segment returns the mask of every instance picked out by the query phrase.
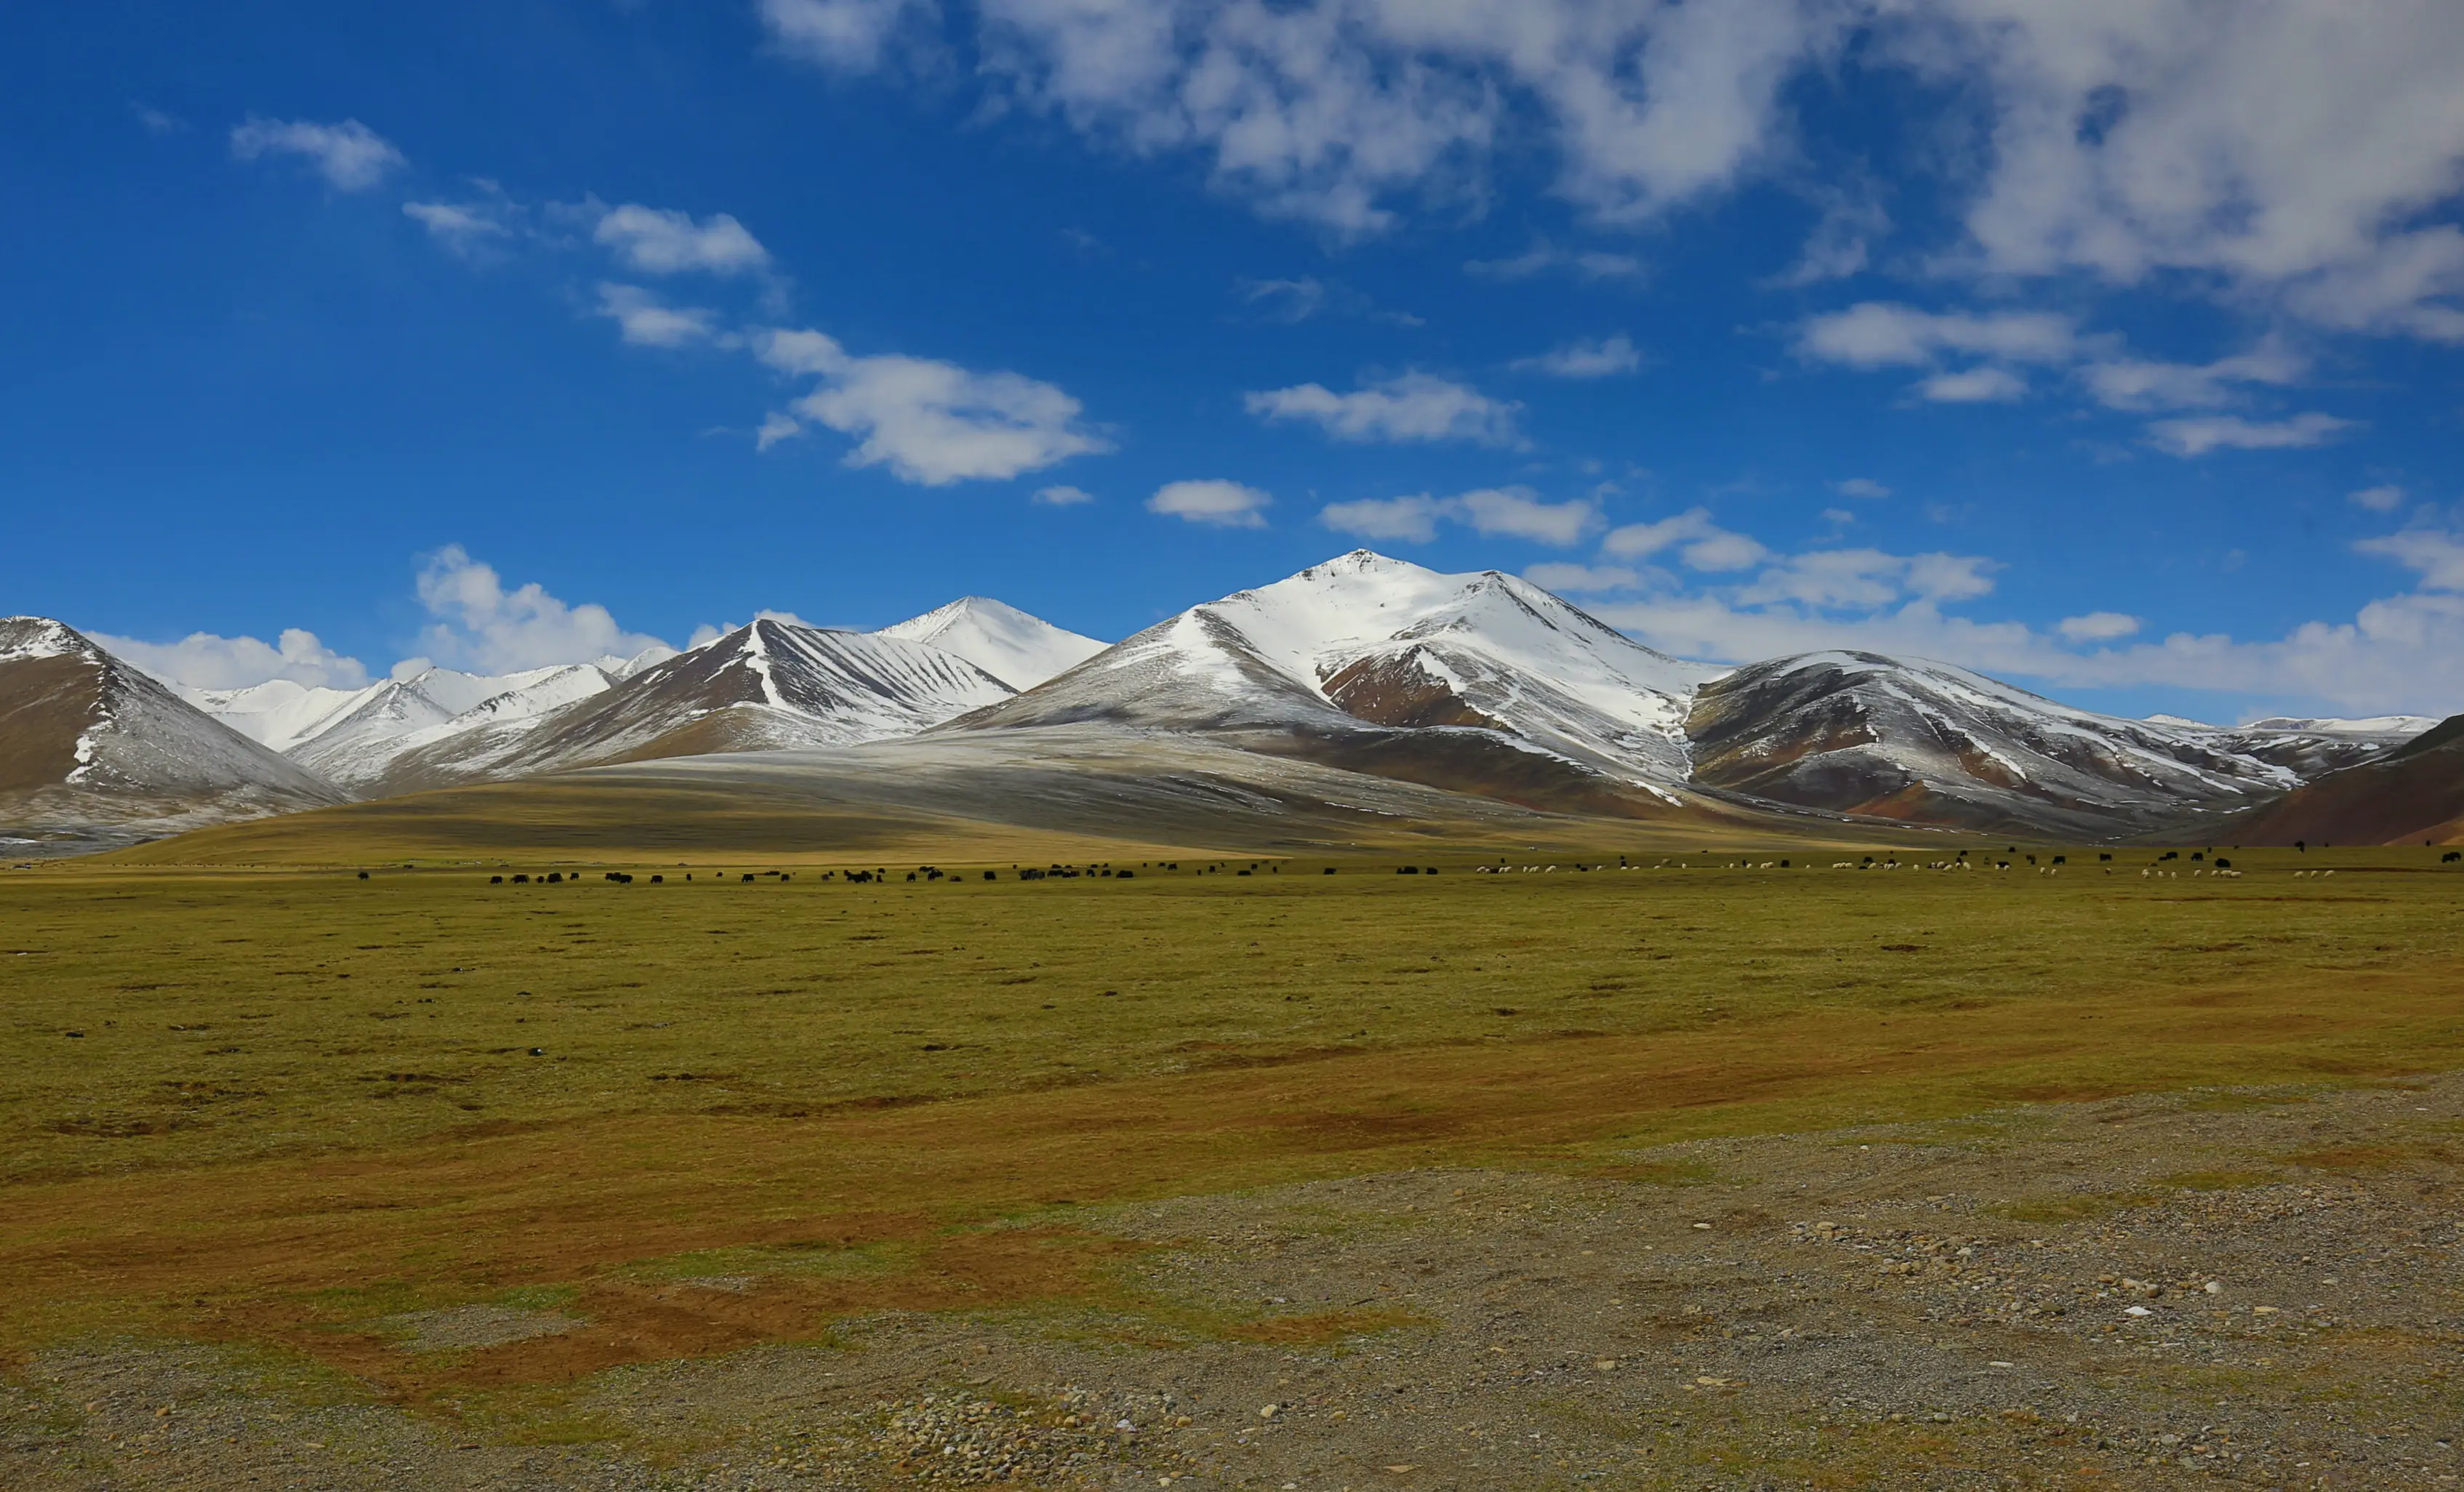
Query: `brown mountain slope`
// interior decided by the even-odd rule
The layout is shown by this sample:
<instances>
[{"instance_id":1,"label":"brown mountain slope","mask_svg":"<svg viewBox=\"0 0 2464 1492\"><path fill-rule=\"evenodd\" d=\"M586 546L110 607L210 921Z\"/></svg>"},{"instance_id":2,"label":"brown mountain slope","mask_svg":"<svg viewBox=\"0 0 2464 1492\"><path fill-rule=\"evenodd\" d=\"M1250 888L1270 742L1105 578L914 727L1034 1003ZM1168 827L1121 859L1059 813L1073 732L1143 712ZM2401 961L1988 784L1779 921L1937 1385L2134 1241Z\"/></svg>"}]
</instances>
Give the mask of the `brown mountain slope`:
<instances>
[{"instance_id":1,"label":"brown mountain slope","mask_svg":"<svg viewBox=\"0 0 2464 1492\"><path fill-rule=\"evenodd\" d=\"M2464 715L2456 715L2385 757L2327 774L2233 823L2230 833L2237 843L2263 845L2320 844L2464 843Z\"/></svg>"},{"instance_id":2,"label":"brown mountain slope","mask_svg":"<svg viewBox=\"0 0 2464 1492\"><path fill-rule=\"evenodd\" d=\"M150 677L120 662L74 629L46 618L0 618L0 852L14 855L72 851L162 836L196 826L335 802L344 796L313 774L211 718Z\"/></svg>"}]
</instances>

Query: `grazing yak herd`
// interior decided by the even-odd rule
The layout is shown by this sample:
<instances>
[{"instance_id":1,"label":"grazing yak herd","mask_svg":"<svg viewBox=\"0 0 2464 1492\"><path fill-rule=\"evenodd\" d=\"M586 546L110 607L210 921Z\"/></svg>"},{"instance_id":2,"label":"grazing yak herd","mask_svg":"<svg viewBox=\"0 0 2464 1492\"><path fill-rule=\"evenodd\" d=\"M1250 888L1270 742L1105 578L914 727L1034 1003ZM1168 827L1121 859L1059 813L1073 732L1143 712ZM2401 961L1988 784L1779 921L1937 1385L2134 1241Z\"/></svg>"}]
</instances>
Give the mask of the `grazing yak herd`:
<instances>
[{"instance_id":1,"label":"grazing yak herd","mask_svg":"<svg viewBox=\"0 0 2464 1492\"><path fill-rule=\"evenodd\" d=\"M2012 845L2005 858L1961 849L1947 858L1901 860L1895 853L1829 862L1831 870L1861 872L1925 871L1942 873L2032 869L2039 876L2059 875L2069 865L2068 855L2026 853ZM924 864L903 873L908 884L995 882L1008 877L1026 882L1093 879L1133 880L1140 873L1181 872L1178 861L1131 867L1110 864L1026 866L963 870ZM1496 863L1469 867L1470 873L1484 875L1586 873L1611 871L1735 869L1759 870L1816 869L1817 863L1788 858L1722 860L1669 858L1645 867L1619 855L1617 863L1509 864L1501 856ZM2245 875L2230 858L2204 850L2165 850L2138 867L2141 878L2178 879L2186 867L2190 876L2238 880ZM543 885L581 884L581 871L549 871L541 873L501 873L489 876L490 885ZM817 880L853 885L887 884L897 874L885 867L830 869L818 872ZM707 870L699 872L706 884L789 883L795 875L787 871L737 872ZM1191 874L1281 875L1284 866L1256 861L1236 868L1229 861L1193 867ZM2114 851L2097 852L2098 868L2104 874L2126 873L2127 867L2116 865ZM1440 875L1440 867L1409 864L1394 867L1396 875ZM605 883L630 887L638 879L631 871L604 871ZM2448 850L2439 857L2441 866L2464 865L2464 850ZM2293 869L2296 878L2332 876L2334 869ZM668 877L652 872L648 884L664 885ZM695 882L696 873L686 869L680 880ZM1321 874L1336 875L1337 867L1324 866ZM358 879L369 880L370 871L359 870Z\"/></svg>"}]
</instances>

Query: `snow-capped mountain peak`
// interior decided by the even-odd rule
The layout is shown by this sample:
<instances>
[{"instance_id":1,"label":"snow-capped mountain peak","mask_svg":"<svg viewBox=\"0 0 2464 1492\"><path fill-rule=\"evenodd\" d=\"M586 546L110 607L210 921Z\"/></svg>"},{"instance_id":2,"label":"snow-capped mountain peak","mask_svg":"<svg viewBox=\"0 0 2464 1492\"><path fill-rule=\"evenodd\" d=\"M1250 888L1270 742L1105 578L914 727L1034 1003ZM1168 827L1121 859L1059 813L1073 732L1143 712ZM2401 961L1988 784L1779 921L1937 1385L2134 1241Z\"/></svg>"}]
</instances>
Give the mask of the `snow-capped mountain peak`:
<instances>
[{"instance_id":1,"label":"snow-capped mountain peak","mask_svg":"<svg viewBox=\"0 0 2464 1492\"><path fill-rule=\"evenodd\" d=\"M1436 727L1482 731L1494 743L1545 754L1656 790L1685 777L1683 723L1693 688L1720 670L1672 660L1623 636L1550 593L1501 573L1449 574L1359 549L1274 582L1190 607L1011 702L955 722L965 729L1104 718L1158 729L1266 730L1329 739L1376 731Z\"/></svg>"},{"instance_id":2,"label":"snow-capped mountain peak","mask_svg":"<svg viewBox=\"0 0 2464 1492\"><path fill-rule=\"evenodd\" d=\"M954 653L1018 691L1030 689L1104 650L1106 643L1067 630L994 599L969 595L913 618L880 629L876 634L933 646Z\"/></svg>"}]
</instances>

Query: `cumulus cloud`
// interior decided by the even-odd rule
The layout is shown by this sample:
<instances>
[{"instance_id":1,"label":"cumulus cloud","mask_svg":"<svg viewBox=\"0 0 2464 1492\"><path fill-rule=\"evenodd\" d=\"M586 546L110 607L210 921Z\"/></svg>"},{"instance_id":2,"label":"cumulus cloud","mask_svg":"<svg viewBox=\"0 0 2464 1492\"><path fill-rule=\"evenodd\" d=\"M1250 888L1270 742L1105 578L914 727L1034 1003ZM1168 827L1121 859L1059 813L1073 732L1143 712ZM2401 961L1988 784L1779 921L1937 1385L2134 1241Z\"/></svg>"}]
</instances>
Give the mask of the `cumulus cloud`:
<instances>
[{"instance_id":1,"label":"cumulus cloud","mask_svg":"<svg viewBox=\"0 0 2464 1492\"><path fill-rule=\"evenodd\" d=\"M248 162L268 156L288 156L302 159L338 191L355 192L376 187L391 171L407 164L399 149L355 118L332 124L307 121L274 121L253 116L231 131L230 145L235 158Z\"/></svg>"},{"instance_id":2,"label":"cumulus cloud","mask_svg":"<svg viewBox=\"0 0 2464 1492\"><path fill-rule=\"evenodd\" d=\"M2062 637L2079 642L2104 642L2134 635L2141 630L2142 621L2130 615L2108 611L2099 611L2062 619L2056 628Z\"/></svg>"},{"instance_id":3,"label":"cumulus cloud","mask_svg":"<svg viewBox=\"0 0 2464 1492\"><path fill-rule=\"evenodd\" d=\"M621 629L605 607L593 603L568 605L534 582L508 590L494 567L473 560L460 545L449 545L429 558L417 579L417 595L434 622L422 632L422 645L436 661L494 673L590 661L606 656L625 658L666 645L656 638Z\"/></svg>"},{"instance_id":4,"label":"cumulus cloud","mask_svg":"<svg viewBox=\"0 0 2464 1492\"><path fill-rule=\"evenodd\" d=\"M1493 399L1467 385L1415 371L1342 395L1313 383L1280 389L1251 392L1243 400L1248 412L1270 422L1298 421L1317 425L1334 439L1357 443L1399 443L1464 440L1498 446L1514 444L1517 403Z\"/></svg>"},{"instance_id":5,"label":"cumulus cloud","mask_svg":"<svg viewBox=\"0 0 2464 1492\"><path fill-rule=\"evenodd\" d=\"M1833 483L1833 490L1841 496L1859 499L1879 499L1892 496L1892 489L1878 481L1863 477L1852 477Z\"/></svg>"},{"instance_id":6,"label":"cumulus cloud","mask_svg":"<svg viewBox=\"0 0 2464 1492\"><path fill-rule=\"evenodd\" d=\"M2362 553L2390 560L2418 573L2422 586L2440 591L2464 592L2464 536L2454 532L2424 528L2409 530L2393 535L2361 540L2354 547Z\"/></svg>"},{"instance_id":7,"label":"cumulus cloud","mask_svg":"<svg viewBox=\"0 0 2464 1492\"><path fill-rule=\"evenodd\" d=\"M1778 559L1736 594L1748 603L1790 602L1818 608L1878 608L1910 597L1928 603L1958 602L1989 594L1993 586L1989 575L2000 565L1985 558L1936 553L1900 557L1871 547L1810 552ZM1696 564L1697 569L1723 568Z\"/></svg>"},{"instance_id":8,"label":"cumulus cloud","mask_svg":"<svg viewBox=\"0 0 2464 1492\"><path fill-rule=\"evenodd\" d=\"M1618 527L1606 534L1600 550L1608 557L1630 560L1649 558L1671 549L1688 567L1700 571L1734 571L1751 567L1769 556L1770 551L1751 538L1718 527L1706 509L1699 507L1665 519Z\"/></svg>"},{"instance_id":9,"label":"cumulus cloud","mask_svg":"<svg viewBox=\"0 0 2464 1492\"><path fill-rule=\"evenodd\" d=\"M2405 488L2390 484L2383 484L2356 491L2347 494L2348 501L2368 511L2380 513L2391 513L2403 505L2407 496Z\"/></svg>"},{"instance_id":10,"label":"cumulus cloud","mask_svg":"<svg viewBox=\"0 0 2464 1492\"><path fill-rule=\"evenodd\" d=\"M1228 480L1209 479L1175 481L1159 488L1144 504L1149 511L1202 525L1238 528L1265 528L1264 509L1272 504L1272 496L1264 491Z\"/></svg>"},{"instance_id":11,"label":"cumulus cloud","mask_svg":"<svg viewBox=\"0 0 2464 1492\"><path fill-rule=\"evenodd\" d=\"M983 0L957 14L1001 103L1039 112L1132 155L1187 154L1259 210L1374 233L1414 209L1455 214L1485 202L1492 170L1537 140L1560 195L1602 224L1648 223L1761 178L1802 176L1807 101L1841 87L1837 58L1855 47L1854 87L1899 92L1925 105L1908 123L1917 189L1942 201L1953 239L1922 261L1942 274L2020 281L2081 274L2128 287L2164 275L2189 292L2265 301L2325 325L2464 340L2464 233L2441 219L2464 179L2464 23L2444 0L2287 0L2237 8L2222 29L2212 0L2069 6L2035 0L1738 0L1726 4L1600 4L1594 0ZM837 71L881 66L899 29L936 16L927 0L761 0L762 20L781 48ZM1809 283L1863 268L1891 224L1871 193L1790 180L1821 212L1788 283Z\"/></svg>"},{"instance_id":12,"label":"cumulus cloud","mask_svg":"<svg viewBox=\"0 0 2464 1492\"><path fill-rule=\"evenodd\" d=\"M1111 450L1111 442L1083 427L1081 403L1055 385L1005 371L978 372L945 362L896 355L854 356L819 331L768 329L753 340L759 358L779 372L818 378L818 387L791 403L785 420L798 425L808 421L858 439L847 464L858 467L883 465L902 480L933 487L967 479L1006 479L1078 455Z\"/></svg>"},{"instance_id":13,"label":"cumulus cloud","mask_svg":"<svg viewBox=\"0 0 2464 1492\"><path fill-rule=\"evenodd\" d=\"M2400 321L2430 295L2453 293L2464 260L2409 219L2455 191L2464 152L2464 106L2452 83L2464 57L2464 25L2451 7L2415 0L2277 4L2240 9L2222 33L2201 0L2150 0L2120 10L1988 0L1937 0L1911 10L1899 56L1990 103L1991 166L1964 213L1977 267L2001 274L2041 275L2081 269L2124 285L2168 270L2218 274L2255 290L2277 290L2311 314L2362 326Z\"/></svg>"},{"instance_id":14,"label":"cumulus cloud","mask_svg":"<svg viewBox=\"0 0 2464 1492\"><path fill-rule=\"evenodd\" d=\"M1055 485L1041 489L1032 494L1031 500L1037 504L1052 506L1074 506L1091 503L1096 500L1094 494L1075 486L1067 485Z\"/></svg>"},{"instance_id":15,"label":"cumulus cloud","mask_svg":"<svg viewBox=\"0 0 2464 1492\"><path fill-rule=\"evenodd\" d=\"M1457 522L1487 537L1510 537L1564 548L1578 542L1597 528L1601 520L1596 505L1585 499L1549 504L1526 488L1482 489L1444 498L1424 494L1332 503L1320 510L1319 520L1332 529L1374 540L1426 542L1435 539L1440 520Z\"/></svg>"},{"instance_id":16,"label":"cumulus cloud","mask_svg":"<svg viewBox=\"0 0 2464 1492\"><path fill-rule=\"evenodd\" d=\"M638 286L603 282L598 288L600 296L599 315L618 322L622 339L627 343L671 349L724 340L715 313L706 308L673 306L661 301L655 295Z\"/></svg>"},{"instance_id":17,"label":"cumulus cloud","mask_svg":"<svg viewBox=\"0 0 2464 1492\"><path fill-rule=\"evenodd\" d=\"M2327 443L2353 427L2355 422L2314 411L2278 421L2253 421L2235 416L2190 417L2154 422L2149 428L2150 443L2172 454L2192 458L2221 449L2264 450L2316 447Z\"/></svg>"},{"instance_id":18,"label":"cumulus cloud","mask_svg":"<svg viewBox=\"0 0 2464 1492\"><path fill-rule=\"evenodd\" d=\"M1512 537L1561 547L1573 545L1596 528L1601 521L1597 507L1589 501L1541 502L1526 488L1478 490L1450 499L1450 511L1482 535Z\"/></svg>"},{"instance_id":19,"label":"cumulus cloud","mask_svg":"<svg viewBox=\"0 0 2464 1492\"><path fill-rule=\"evenodd\" d=\"M592 238L639 274L662 274L699 272L723 275L765 273L772 263L768 252L733 215L722 212L698 221L686 212L628 204L605 211L593 230Z\"/></svg>"},{"instance_id":20,"label":"cumulus cloud","mask_svg":"<svg viewBox=\"0 0 2464 1492\"><path fill-rule=\"evenodd\" d=\"M368 683L368 672L359 660L334 652L311 631L289 627L272 645L253 636L225 637L200 631L169 644L157 644L98 632L87 634L109 652L156 678L171 684L201 690L239 690L281 678L310 687L356 689Z\"/></svg>"},{"instance_id":21,"label":"cumulus cloud","mask_svg":"<svg viewBox=\"0 0 2464 1492\"><path fill-rule=\"evenodd\" d=\"M1574 380L1601 378L1633 372L1640 366L1641 356L1628 336L1620 333L1597 340L1578 340L1543 354L1519 360L1510 364L1514 370Z\"/></svg>"}]
</instances>

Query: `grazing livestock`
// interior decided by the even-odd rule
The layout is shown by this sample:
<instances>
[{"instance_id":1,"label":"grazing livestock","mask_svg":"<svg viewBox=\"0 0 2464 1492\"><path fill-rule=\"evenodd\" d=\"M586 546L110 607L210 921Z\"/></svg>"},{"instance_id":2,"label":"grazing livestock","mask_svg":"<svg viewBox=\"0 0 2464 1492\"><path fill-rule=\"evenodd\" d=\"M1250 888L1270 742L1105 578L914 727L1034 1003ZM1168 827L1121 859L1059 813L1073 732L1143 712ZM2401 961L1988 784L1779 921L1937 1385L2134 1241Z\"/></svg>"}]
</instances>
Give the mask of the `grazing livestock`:
<instances>
[{"instance_id":1,"label":"grazing livestock","mask_svg":"<svg viewBox=\"0 0 2464 1492\"><path fill-rule=\"evenodd\" d=\"M2453 864L2464 862L2464 851L2450 851L2442 855L2441 864Z\"/></svg>"},{"instance_id":2,"label":"grazing livestock","mask_svg":"<svg viewBox=\"0 0 2464 1492\"><path fill-rule=\"evenodd\" d=\"M490 884L495 885L499 885L504 884L504 877L501 875L495 875L491 877Z\"/></svg>"}]
</instances>

